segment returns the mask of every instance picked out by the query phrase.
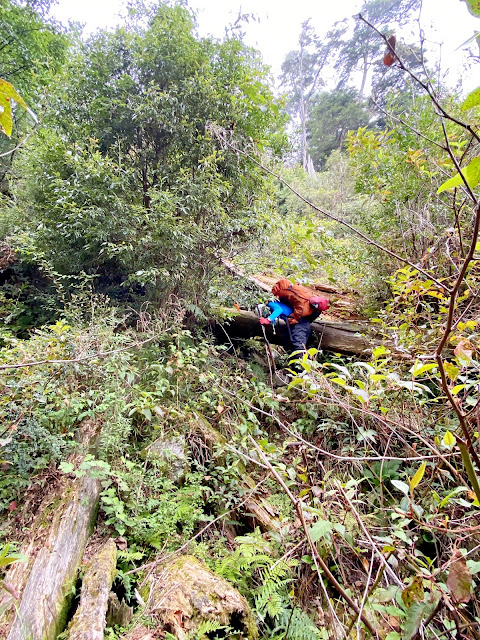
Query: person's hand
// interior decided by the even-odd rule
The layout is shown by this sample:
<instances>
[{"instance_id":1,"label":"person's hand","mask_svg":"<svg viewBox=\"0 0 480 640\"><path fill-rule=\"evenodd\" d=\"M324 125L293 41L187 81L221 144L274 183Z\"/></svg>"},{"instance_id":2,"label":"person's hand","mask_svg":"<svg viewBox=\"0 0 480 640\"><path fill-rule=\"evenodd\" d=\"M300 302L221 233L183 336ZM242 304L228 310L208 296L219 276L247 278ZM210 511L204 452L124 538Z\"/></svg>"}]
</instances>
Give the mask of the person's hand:
<instances>
[{"instance_id":1,"label":"person's hand","mask_svg":"<svg viewBox=\"0 0 480 640\"><path fill-rule=\"evenodd\" d=\"M268 325L272 323L271 322L268 318L262 317L260 319L260 324L264 325Z\"/></svg>"}]
</instances>

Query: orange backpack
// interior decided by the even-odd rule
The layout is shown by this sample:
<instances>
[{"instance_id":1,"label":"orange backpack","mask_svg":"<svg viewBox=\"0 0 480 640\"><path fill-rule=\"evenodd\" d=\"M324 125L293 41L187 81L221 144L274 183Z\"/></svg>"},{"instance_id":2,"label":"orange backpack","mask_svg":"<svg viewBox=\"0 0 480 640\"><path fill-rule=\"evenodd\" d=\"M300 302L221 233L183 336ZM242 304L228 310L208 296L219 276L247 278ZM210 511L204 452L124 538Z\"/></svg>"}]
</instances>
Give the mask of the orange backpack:
<instances>
[{"instance_id":1,"label":"orange backpack","mask_svg":"<svg viewBox=\"0 0 480 640\"><path fill-rule=\"evenodd\" d=\"M329 303L327 299L322 297L312 296L310 290L300 285L294 285L289 279L281 279L272 287L272 293L282 302L291 306L294 310L293 314L289 318L289 323L294 324L298 323L300 319L305 318L312 322L321 312L329 308Z\"/></svg>"}]
</instances>

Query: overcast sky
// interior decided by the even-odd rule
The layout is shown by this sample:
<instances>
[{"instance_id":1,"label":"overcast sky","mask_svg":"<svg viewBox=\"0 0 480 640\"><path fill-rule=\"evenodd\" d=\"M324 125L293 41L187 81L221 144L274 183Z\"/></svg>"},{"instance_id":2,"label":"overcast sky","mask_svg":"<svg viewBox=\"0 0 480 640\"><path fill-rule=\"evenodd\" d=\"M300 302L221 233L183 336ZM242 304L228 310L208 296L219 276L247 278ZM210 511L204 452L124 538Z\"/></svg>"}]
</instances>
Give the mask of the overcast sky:
<instances>
[{"instance_id":1,"label":"overcast sky","mask_svg":"<svg viewBox=\"0 0 480 640\"><path fill-rule=\"evenodd\" d=\"M255 14L256 18L245 25L246 41L260 50L266 63L271 66L274 74L278 75L285 55L296 46L302 22L309 18L317 33L323 34L338 20L352 16L359 11L363 0L282 0L190 0L189 4L197 13L200 34L221 38L225 32L225 27L234 22L239 12ZM473 35L474 30L480 30L480 21L470 15L464 3L459 0L423 0L420 24L425 33L431 56L441 56L443 70L450 69L450 80L453 84L458 76L464 74L462 63L464 55L460 52L455 53L455 49ZM125 0L59 0L51 12L65 24L70 19L85 23L85 32L90 33L99 28L114 28L119 21L119 14L125 9ZM471 73L466 80L467 88L473 88L480 83ZM418 25L416 24L411 35L418 42Z\"/></svg>"}]
</instances>

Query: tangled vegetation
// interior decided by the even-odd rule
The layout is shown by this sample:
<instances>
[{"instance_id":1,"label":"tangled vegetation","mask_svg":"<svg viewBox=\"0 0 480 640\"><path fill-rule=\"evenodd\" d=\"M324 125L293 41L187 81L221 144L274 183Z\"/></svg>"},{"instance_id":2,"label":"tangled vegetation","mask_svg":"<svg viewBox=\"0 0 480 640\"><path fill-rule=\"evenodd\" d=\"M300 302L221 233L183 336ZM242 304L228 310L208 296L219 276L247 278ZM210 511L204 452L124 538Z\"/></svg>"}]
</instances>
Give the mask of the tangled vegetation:
<instances>
[{"instance_id":1,"label":"tangled vegetation","mask_svg":"<svg viewBox=\"0 0 480 640\"><path fill-rule=\"evenodd\" d=\"M385 640L478 639L480 624L480 509L479 286L480 88L463 98L431 81L432 72L416 47L396 46L391 24L410 21L419 3L367 0L347 42L342 24L323 42L304 24L299 51L290 53L283 66L287 100L276 99L268 70L232 27L223 41L198 37L193 16L184 6L161 2L149 8L134 2L125 26L84 40L48 19L49 1L8 0L1 18L7 60L0 86L2 145L0 220L0 572L0 636L14 640L40 619L26 586L74 512L76 521L90 503L78 564L66 572L58 605L44 584L51 605L41 637L77 640L72 620L88 598L86 583L100 546L114 539L117 549L115 576L101 625L108 640L175 639L290 640L374 638ZM248 276L261 274L323 285L332 300L333 325L360 319L369 347L361 356L322 349L322 336L304 351L278 357L289 377L283 387L273 384L271 347L259 338L231 338L231 317L266 296ZM376 63L371 101L354 88L341 56L365 70ZM315 84L330 55L342 80L330 94ZM285 126L288 112L298 127L288 142ZM338 119L338 140L329 129L333 113ZM24 64L24 75L11 65L17 54ZM350 306L334 315L346 291ZM112 617L112 601L124 617Z\"/></svg>"}]
</instances>

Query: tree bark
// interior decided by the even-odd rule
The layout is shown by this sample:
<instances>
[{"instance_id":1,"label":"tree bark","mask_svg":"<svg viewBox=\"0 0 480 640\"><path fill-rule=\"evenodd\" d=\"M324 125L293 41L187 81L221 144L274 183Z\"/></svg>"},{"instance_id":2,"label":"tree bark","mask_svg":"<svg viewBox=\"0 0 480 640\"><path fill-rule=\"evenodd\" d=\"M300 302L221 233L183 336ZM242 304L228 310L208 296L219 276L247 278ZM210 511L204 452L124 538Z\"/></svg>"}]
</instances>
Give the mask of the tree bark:
<instances>
[{"instance_id":1,"label":"tree bark","mask_svg":"<svg viewBox=\"0 0 480 640\"><path fill-rule=\"evenodd\" d=\"M46 495L39 507L26 541L19 550L29 560L25 563L15 563L7 573L6 581L18 595L19 603L15 611L9 610L0 622L0 637L9 640L53 640L65 628L67 616L83 554L95 520L101 488L99 480L85 476L80 479L62 475L53 491ZM86 451L95 444L102 423L86 419L79 429L79 441ZM70 461L81 462L82 455L74 455Z\"/></svg>"},{"instance_id":2,"label":"tree bark","mask_svg":"<svg viewBox=\"0 0 480 640\"><path fill-rule=\"evenodd\" d=\"M116 564L117 549L114 541L109 539L93 557L87 568L82 581L81 597L79 606L71 622L69 633L69 640L103 640L109 596L113 581Z\"/></svg>"},{"instance_id":3,"label":"tree bark","mask_svg":"<svg viewBox=\"0 0 480 640\"><path fill-rule=\"evenodd\" d=\"M101 488L98 480L86 476L68 484L54 513L43 513L44 520L51 524L46 538L33 561L11 629L7 636L7 640L24 640L29 637L33 640L54 640L63 629L66 623L66 618L83 553L94 522ZM15 585L15 579L13 574L6 581ZM30 548L27 553L34 554L34 549Z\"/></svg>"}]
</instances>

